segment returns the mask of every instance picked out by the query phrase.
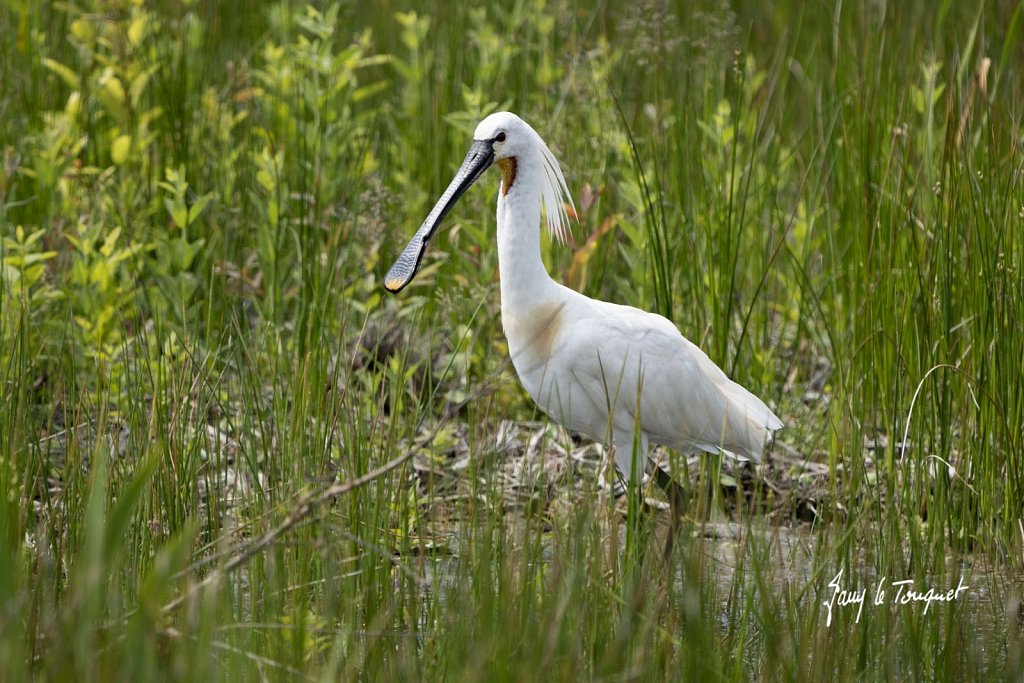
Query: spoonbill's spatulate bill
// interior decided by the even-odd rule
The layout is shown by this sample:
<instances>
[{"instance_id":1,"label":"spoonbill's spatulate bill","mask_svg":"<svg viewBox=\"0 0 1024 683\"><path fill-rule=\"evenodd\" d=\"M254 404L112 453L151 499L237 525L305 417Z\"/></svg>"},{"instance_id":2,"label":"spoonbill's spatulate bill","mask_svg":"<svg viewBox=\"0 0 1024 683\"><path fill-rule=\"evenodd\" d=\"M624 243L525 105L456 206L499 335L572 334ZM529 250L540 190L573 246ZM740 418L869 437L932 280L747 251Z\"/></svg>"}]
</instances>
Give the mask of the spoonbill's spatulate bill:
<instances>
[{"instance_id":1,"label":"spoonbill's spatulate bill","mask_svg":"<svg viewBox=\"0 0 1024 683\"><path fill-rule=\"evenodd\" d=\"M540 248L540 218L543 205L548 230L563 239L569 227L564 203L573 204L557 160L535 130L516 115L504 112L490 115L477 126L472 146L457 174L386 276L385 288L396 293L413 279L427 244L448 211L476 179L496 161L502 174L497 204L497 229L502 321L514 367L528 393L549 416L568 428L615 446L617 468L628 481L642 470L651 446L661 443L683 452L706 451L759 462L766 443L782 423L762 401L728 377L666 318L634 308L592 299L552 281L542 262Z\"/></svg>"}]
</instances>

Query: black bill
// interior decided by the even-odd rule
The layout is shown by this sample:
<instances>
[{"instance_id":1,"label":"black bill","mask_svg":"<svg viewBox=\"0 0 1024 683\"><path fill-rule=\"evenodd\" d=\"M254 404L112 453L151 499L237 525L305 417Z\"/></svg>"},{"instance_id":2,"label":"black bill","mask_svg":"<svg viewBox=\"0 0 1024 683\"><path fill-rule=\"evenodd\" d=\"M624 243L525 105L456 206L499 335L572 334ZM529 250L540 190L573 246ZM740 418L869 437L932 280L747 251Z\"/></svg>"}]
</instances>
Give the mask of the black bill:
<instances>
[{"instance_id":1,"label":"black bill","mask_svg":"<svg viewBox=\"0 0 1024 683\"><path fill-rule=\"evenodd\" d=\"M474 142L455 177L437 202L413 237L387 273L384 283L386 289L392 292L398 292L411 282L415 275L428 243L441 221L462 195L494 161L493 141L487 140L479 141Z\"/></svg>"}]
</instances>

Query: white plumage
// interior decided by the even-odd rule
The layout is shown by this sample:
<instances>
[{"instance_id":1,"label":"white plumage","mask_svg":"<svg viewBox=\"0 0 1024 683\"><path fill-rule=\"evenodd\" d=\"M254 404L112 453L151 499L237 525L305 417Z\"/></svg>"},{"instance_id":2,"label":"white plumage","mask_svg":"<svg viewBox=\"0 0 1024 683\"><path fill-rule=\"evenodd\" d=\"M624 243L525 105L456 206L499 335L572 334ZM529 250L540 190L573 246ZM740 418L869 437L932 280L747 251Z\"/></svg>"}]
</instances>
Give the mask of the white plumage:
<instances>
[{"instance_id":1,"label":"white plumage","mask_svg":"<svg viewBox=\"0 0 1024 683\"><path fill-rule=\"evenodd\" d=\"M651 445L663 444L685 453L697 450L760 461L765 443L783 424L762 401L731 379L664 317L637 309L592 299L552 281L543 264L540 249L540 218L543 208L549 232L563 239L569 228L564 203L573 204L559 164L539 135L518 116L503 111L484 118L475 131L474 143L458 174L386 277L386 288L397 292L413 278L423 251L441 219L473 181L496 160L503 176L496 206L502 321L514 367L528 393L546 414L566 427L615 446L617 468L628 481L633 473L641 474Z\"/></svg>"}]
</instances>

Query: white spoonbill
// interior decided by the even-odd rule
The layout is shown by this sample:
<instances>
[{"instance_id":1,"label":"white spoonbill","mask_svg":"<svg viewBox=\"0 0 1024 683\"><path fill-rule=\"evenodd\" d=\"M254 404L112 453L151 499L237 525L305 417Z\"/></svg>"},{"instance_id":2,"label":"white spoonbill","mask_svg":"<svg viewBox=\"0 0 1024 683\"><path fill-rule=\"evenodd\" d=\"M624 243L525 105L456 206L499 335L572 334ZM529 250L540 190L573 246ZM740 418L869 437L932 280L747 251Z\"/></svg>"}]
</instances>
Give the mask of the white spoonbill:
<instances>
[{"instance_id":1,"label":"white spoonbill","mask_svg":"<svg viewBox=\"0 0 1024 683\"><path fill-rule=\"evenodd\" d=\"M395 293L412 281L429 241L446 214L472 183L496 161L502 175L497 204L497 230L502 322L514 368L527 391L544 412L565 427L614 446L616 465L626 481L641 480L650 447L660 443L684 453L706 451L759 462L765 445L783 422L758 398L731 379L665 317L635 308L592 299L553 281L542 263L540 245L540 217L543 204L548 231L564 240L569 225L564 202L573 203L558 162L536 131L514 113L502 112L488 116L477 126L471 147L459 171L386 276L385 287Z\"/></svg>"}]
</instances>

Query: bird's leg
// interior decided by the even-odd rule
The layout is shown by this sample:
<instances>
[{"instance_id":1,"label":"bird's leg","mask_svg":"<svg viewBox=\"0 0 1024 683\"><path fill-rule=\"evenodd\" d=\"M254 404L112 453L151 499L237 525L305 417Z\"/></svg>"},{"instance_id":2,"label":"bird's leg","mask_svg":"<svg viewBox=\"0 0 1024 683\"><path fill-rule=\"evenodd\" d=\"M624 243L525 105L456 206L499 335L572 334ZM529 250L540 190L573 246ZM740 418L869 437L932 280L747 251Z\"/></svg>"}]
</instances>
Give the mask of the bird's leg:
<instances>
[{"instance_id":1,"label":"bird's leg","mask_svg":"<svg viewBox=\"0 0 1024 683\"><path fill-rule=\"evenodd\" d=\"M702 464L701 470L704 475L704 495L702 503L699 507L699 517L702 522L711 522L717 524L727 521L720 488L722 463L723 457L711 455L705 453L700 455Z\"/></svg>"},{"instance_id":2,"label":"bird's leg","mask_svg":"<svg viewBox=\"0 0 1024 683\"><path fill-rule=\"evenodd\" d=\"M688 510L689 504L689 495L687 489L676 481L673 477L656 463L652 463L653 467L653 477L654 481L667 497L670 505L670 523L664 547L664 558L667 563L671 560L675 541L682 528L682 519Z\"/></svg>"},{"instance_id":3,"label":"bird's leg","mask_svg":"<svg viewBox=\"0 0 1024 683\"><path fill-rule=\"evenodd\" d=\"M647 545L648 528L643 514L644 502L644 494L642 485L644 470L643 464L647 459L648 439L641 433L619 433L613 441L615 452L615 461L618 470L623 476L627 498L626 531L626 556L634 567L640 567L643 552Z\"/></svg>"}]
</instances>

